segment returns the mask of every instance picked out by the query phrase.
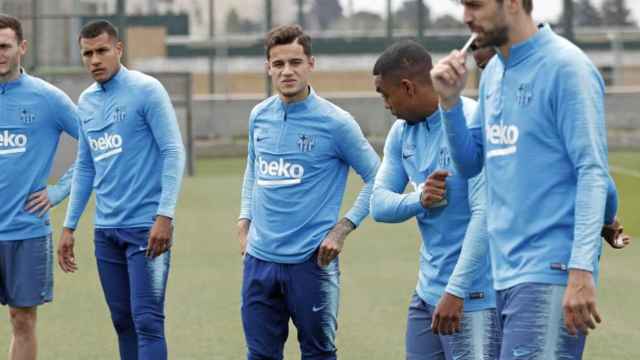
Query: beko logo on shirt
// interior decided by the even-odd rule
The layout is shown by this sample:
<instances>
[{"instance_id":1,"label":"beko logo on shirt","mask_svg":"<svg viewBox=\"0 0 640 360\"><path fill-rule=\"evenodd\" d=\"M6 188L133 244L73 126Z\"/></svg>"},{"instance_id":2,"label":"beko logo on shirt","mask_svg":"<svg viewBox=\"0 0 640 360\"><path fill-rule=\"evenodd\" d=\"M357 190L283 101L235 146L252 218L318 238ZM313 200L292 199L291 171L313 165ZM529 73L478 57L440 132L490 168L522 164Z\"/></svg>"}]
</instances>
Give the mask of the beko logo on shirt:
<instances>
[{"instance_id":1,"label":"beko logo on shirt","mask_svg":"<svg viewBox=\"0 0 640 360\"><path fill-rule=\"evenodd\" d=\"M93 160L100 161L120 153L122 152L122 145L123 141L121 136L117 134L113 134L105 133L104 135L96 139L89 138L89 143L92 149L97 152L105 152L98 156Z\"/></svg>"},{"instance_id":2,"label":"beko logo on shirt","mask_svg":"<svg viewBox=\"0 0 640 360\"><path fill-rule=\"evenodd\" d=\"M510 155L515 153L517 150L517 144L519 137L519 130L517 126L513 125L506 125L502 123L498 124L493 124L488 126L486 130L486 138L489 143L495 145L508 145L497 149L493 149L487 152L487 158Z\"/></svg>"},{"instance_id":3,"label":"beko logo on shirt","mask_svg":"<svg viewBox=\"0 0 640 360\"><path fill-rule=\"evenodd\" d=\"M260 157L258 159L258 166L260 175L266 176L279 177L278 179L258 179L257 184L263 186L270 186L293 185L301 183L304 172L304 166L297 164L292 164L281 158L277 161L267 161Z\"/></svg>"},{"instance_id":4,"label":"beko logo on shirt","mask_svg":"<svg viewBox=\"0 0 640 360\"><path fill-rule=\"evenodd\" d=\"M26 135L22 134L14 134L7 130L2 131L4 132L0 132L0 155L5 155L25 152L28 139Z\"/></svg>"}]
</instances>

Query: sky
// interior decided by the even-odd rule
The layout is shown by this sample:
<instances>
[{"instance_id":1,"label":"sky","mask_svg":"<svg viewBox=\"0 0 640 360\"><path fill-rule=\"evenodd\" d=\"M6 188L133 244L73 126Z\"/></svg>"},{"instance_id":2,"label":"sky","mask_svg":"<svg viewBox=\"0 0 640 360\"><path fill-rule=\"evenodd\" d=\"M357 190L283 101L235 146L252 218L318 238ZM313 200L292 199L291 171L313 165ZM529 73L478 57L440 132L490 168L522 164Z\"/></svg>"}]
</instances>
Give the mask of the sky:
<instances>
[{"instance_id":1,"label":"sky","mask_svg":"<svg viewBox=\"0 0 640 360\"><path fill-rule=\"evenodd\" d=\"M555 20L561 14L563 0L538 0L534 2L534 11L533 13L534 19L542 21ZM462 7L454 1L448 0L424 0L431 10L433 18L447 13L462 19ZM339 0L346 14L349 12L349 3L353 4L354 11L367 10L384 14L386 11L386 0ZM626 5L632 9L634 19L640 23L640 1L636 0L629 0ZM395 8L399 7L405 0L392 0L392 6ZM602 0L592 0L593 4L599 7Z\"/></svg>"}]
</instances>

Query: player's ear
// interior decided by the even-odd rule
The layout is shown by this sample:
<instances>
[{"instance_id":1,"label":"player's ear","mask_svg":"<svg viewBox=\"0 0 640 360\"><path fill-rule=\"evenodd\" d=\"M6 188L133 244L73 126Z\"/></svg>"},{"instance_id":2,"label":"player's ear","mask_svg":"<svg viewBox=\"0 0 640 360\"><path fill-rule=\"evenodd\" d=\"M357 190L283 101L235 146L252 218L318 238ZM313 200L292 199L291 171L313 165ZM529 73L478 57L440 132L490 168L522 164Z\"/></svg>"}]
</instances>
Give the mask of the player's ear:
<instances>
[{"instance_id":1,"label":"player's ear","mask_svg":"<svg viewBox=\"0 0 640 360\"><path fill-rule=\"evenodd\" d=\"M416 92L416 88L414 83L411 80L407 79L401 79L400 87L401 87L407 96L411 97L415 96Z\"/></svg>"},{"instance_id":2,"label":"player's ear","mask_svg":"<svg viewBox=\"0 0 640 360\"><path fill-rule=\"evenodd\" d=\"M270 62L267 60L265 60L264 64L265 72L269 75L271 76L272 75L271 73L271 69Z\"/></svg>"},{"instance_id":3,"label":"player's ear","mask_svg":"<svg viewBox=\"0 0 640 360\"><path fill-rule=\"evenodd\" d=\"M316 60L314 56L309 56L309 60L310 68L313 70L315 67L315 62Z\"/></svg>"}]
</instances>

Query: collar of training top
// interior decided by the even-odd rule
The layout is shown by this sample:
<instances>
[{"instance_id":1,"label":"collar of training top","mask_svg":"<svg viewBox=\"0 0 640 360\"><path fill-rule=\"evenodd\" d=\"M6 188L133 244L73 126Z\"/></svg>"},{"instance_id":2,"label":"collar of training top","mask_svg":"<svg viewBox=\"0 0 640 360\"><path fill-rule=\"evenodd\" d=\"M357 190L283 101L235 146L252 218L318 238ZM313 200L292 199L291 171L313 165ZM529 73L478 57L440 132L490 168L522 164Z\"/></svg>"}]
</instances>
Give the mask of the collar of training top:
<instances>
[{"instance_id":1,"label":"collar of training top","mask_svg":"<svg viewBox=\"0 0 640 360\"><path fill-rule=\"evenodd\" d=\"M27 73L26 72L23 68L21 68L19 77L17 79L1 84L0 85L4 91L20 86L26 77Z\"/></svg>"},{"instance_id":2,"label":"collar of training top","mask_svg":"<svg viewBox=\"0 0 640 360\"><path fill-rule=\"evenodd\" d=\"M553 31L549 25L550 24L540 24L536 33L528 39L522 42L512 45L509 52L509 58L505 60L504 56L498 51L497 54L499 58L506 68L512 67L517 65L531 56L536 52L543 42L550 38L553 34Z\"/></svg>"},{"instance_id":3,"label":"collar of training top","mask_svg":"<svg viewBox=\"0 0 640 360\"><path fill-rule=\"evenodd\" d=\"M128 70L124 65L120 65L120 66L117 72L108 80L102 83L98 84L101 89L105 91L112 89L118 85L123 79L128 71Z\"/></svg>"},{"instance_id":4,"label":"collar of training top","mask_svg":"<svg viewBox=\"0 0 640 360\"><path fill-rule=\"evenodd\" d=\"M278 95L278 100L282 106L288 113L302 111L306 111L312 108L314 103L318 99L315 91L309 84L309 93L307 97L303 100L297 101L290 103L285 103Z\"/></svg>"}]
</instances>

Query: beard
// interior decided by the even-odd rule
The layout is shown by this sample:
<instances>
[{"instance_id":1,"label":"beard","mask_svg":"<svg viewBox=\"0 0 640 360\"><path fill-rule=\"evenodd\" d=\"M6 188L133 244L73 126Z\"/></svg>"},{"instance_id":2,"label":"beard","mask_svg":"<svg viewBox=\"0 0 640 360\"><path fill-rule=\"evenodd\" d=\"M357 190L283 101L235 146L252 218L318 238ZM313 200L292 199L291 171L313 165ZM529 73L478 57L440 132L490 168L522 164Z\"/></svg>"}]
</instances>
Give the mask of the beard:
<instances>
[{"instance_id":1,"label":"beard","mask_svg":"<svg viewBox=\"0 0 640 360\"><path fill-rule=\"evenodd\" d=\"M506 24L499 24L494 29L484 32L484 36L476 40L476 45L479 47L500 47L508 43L509 39L508 35L509 29Z\"/></svg>"}]
</instances>

